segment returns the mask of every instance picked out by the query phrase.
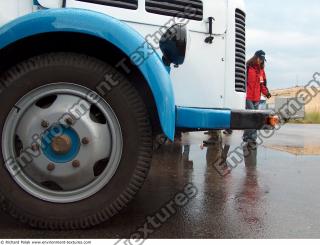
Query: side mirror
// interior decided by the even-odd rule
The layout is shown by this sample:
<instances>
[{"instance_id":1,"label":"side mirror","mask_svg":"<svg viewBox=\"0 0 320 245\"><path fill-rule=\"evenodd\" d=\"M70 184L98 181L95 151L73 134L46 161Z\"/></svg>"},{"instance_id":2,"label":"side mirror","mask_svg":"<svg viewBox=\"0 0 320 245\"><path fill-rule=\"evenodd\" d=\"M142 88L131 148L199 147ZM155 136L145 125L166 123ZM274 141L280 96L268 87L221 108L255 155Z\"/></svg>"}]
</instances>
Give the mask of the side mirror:
<instances>
[{"instance_id":1,"label":"side mirror","mask_svg":"<svg viewBox=\"0 0 320 245\"><path fill-rule=\"evenodd\" d=\"M165 65L169 66L173 64L177 66L183 64L185 59L187 46L187 31L185 26L184 25L176 24L168 29L165 34L161 37L160 42L160 48L163 54L163 61Z\"/></svg>"}]
</instances>

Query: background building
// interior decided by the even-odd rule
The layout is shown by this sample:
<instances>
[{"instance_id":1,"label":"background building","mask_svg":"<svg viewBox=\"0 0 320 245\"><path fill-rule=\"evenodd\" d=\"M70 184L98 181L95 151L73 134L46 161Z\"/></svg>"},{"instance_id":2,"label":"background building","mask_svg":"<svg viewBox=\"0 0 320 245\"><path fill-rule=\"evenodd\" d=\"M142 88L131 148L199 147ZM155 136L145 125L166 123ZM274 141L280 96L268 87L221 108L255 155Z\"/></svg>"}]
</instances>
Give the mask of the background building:
<instances>
[{"instance_id":1,"label":"background building","mask_svg":"<svg viewBox=\"0 0 320 245\"><path fill-rule=\"evenodd\" d=\"M269 106L273 107L275 100L277 97L288 98L294 98L298 92L300 90L304 88L300 86L298 86L296 87L288 88L284 89L280 89L274 90L271 92L272 96L272 98L267 102ZM319 94L314 98L313 99L310 103L305 105L305 112L306 114L315 113L320 113L320 91L319 89Z\"/></svg>"}]
</instances>

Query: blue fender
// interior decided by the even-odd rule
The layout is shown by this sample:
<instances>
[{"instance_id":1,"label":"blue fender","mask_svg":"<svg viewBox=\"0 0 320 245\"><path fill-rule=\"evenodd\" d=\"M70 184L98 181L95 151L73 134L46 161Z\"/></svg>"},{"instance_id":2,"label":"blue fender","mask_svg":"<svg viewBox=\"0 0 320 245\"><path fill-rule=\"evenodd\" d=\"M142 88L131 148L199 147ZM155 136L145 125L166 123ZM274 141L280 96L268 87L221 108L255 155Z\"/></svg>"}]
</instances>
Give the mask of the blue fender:
<instances>
[{"instance_id":1,"label":"blue fender","mask_svg":"<svg viewBox=\"0 0 320 245\"><path fill-rule=\"evenodd\" d=\"M175 106L174 95L171 80L168 72L161 59L156 52L150 52L150 45L146 46L146 42L144 38L132 28L120 21L107 15L91 11L79 9L53 9L33 13L17 19L7 24L0 29L0 49L1 49L21 39L39 34L51 32L74 32L87 34L104 39L117 47L130 57L138 66L141 72L144 76L154 96L162 129L165 135L172 140L175 133ZM142 57L144 62L140 62Z\"/></svg>"}]
</instances>

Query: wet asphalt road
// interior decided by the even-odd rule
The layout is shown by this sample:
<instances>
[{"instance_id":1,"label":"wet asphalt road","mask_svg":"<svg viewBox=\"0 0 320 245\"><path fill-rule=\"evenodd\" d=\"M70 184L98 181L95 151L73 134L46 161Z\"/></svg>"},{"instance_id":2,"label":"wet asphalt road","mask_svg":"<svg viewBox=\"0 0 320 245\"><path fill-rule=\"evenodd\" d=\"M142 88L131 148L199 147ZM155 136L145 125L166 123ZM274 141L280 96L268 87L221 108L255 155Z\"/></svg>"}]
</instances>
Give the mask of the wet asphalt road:
<instances>
[{"instance_id":1,"label":"wet asphalt road","mask_svg":"<svg viewBox=\"0 0 320 245\"><path fill-rule=\"evenodd\" d=\"M182 208L149 237L154 238L320 238L320 155L307 156L301 156L270 149L266 145L282 145L288 147L320 147L320 125L287 125L258 148L257 159L257 168L246 168L243 162L226 177L220 177L213 165L219 151L219 144L213 144L201 149L200 144L209 137L201 133L184 134L181 141L163 146L155 155L149 176L143 188L135 199L126 210L108 222L90 230L84 231L56 232L32 230L14 221L5 214L0 213L0 238L122 238L127 237L145 222L145 217L153 214L174 197L176 193L181 191L187 183L192 183L198 190L198 195ZM225 138L223 142L229 142L232 150L241 143L241 132L235 132L232 137Z\"/></svg>"}]
</instances>

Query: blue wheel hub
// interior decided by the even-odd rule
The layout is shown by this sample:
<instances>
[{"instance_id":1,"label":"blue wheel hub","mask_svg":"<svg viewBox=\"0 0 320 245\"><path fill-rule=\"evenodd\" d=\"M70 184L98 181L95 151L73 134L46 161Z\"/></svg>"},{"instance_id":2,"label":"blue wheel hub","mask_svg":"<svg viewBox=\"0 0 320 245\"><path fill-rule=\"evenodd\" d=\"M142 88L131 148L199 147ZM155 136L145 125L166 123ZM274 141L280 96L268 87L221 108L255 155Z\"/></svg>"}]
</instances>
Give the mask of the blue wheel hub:
<instances>
[{"instance_id":1,"label":"blue wheel hub","mask_svg":"<svg viewBox=\"0 0 320 245\"><path fill-rule=\"evenodd\" d=\"M54 128L52 127L45 131L42 137L42 149L44 154L48 159L54 163L61 163L59 164L67 163L75 159L79 152L80 146L81 146L80 139L78 135L75 130L70 127L62 126L64 125L59 125L62 130L62 134L56 135L54 133Z\"/></svg>"}]
</instances>

